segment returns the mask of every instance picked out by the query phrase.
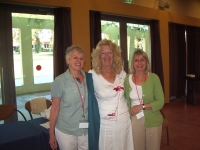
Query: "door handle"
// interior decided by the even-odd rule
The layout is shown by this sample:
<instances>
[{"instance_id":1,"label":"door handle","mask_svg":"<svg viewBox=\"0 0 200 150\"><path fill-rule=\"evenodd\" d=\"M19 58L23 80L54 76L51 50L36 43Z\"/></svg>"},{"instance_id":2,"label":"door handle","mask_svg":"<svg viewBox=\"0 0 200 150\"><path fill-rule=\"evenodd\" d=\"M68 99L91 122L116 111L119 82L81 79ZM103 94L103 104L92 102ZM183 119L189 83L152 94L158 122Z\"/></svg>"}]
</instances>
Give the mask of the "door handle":
<instances>
[{"instance_id":1,"label":"door handle","mask_svg":"<svg viewBox=\"0 0 200 150\"><path fill-rule=\"evenodd\" d=\"M1 69L1 79L2 85L1 83L2 87L1 90L2 88L2 104L5 104L5 97L6 99L5 95L5 93L4 89L5 91L4 84L5 86L4 81L4 77L3 66Z\"/></svg>"}]
</instances>

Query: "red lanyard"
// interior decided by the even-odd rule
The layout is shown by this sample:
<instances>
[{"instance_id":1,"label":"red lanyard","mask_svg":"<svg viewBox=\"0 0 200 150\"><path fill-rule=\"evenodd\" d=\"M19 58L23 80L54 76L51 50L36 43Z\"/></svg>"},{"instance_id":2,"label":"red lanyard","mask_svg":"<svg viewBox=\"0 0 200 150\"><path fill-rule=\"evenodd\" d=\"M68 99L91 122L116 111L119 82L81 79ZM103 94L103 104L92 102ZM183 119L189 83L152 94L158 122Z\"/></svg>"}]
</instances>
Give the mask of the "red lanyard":
<instances>
[{"instance_id":1,"label":"red lanyard","mask_svg":"<svg viewBox=\"0 0 200 150\"><path fill-rule=\"evenodd\" d=\"M135 83L135 85L138 97L138 99L140 103L141 105L143 100L142 97L140 100L139 95L136 83L136 74L134 77L135 81L134 79ZM146 80L146 74L145 76L145 82Z\"/></svg>"},{"instance_id":2,"label":"red lanyard","mask_svg":"<svg viewBox=\"0 0 200 150\"><path fill-rule=\"evenodd\" d=\"M83 97L81 95L80 89L75 79L73 78L75 82L79 92L80 98L82 105L82 109L84 113L84 106L86 98L86 85L83 79L84 87L84 100Z\"/></svg>"}]
</instances>

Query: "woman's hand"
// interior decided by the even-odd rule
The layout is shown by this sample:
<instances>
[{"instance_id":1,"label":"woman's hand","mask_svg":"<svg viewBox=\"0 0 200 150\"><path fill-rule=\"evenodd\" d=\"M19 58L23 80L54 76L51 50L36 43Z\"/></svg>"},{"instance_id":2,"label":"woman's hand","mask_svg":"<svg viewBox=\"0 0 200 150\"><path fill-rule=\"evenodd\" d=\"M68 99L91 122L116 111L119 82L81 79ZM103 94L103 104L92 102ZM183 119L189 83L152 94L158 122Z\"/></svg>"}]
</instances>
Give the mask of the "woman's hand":
<instances>
[{"instance_id":1,"label":"woman's hand","mask_svg":"<svg viewBox=\"0 0 200 150\"><path fill-rule=\"evenodd\" d=\"M58 145L57 147L57 141L55 137L55 135L50 135L50 138L49 143L51 147L52 150L57 150Z\"/></svg>"},{"instance_id":2,"label":"woman's hand","mask_svg":"<svg viewBox=\"0 0 200 150\"><path fill-rule=\"evenodd\" d=\"M137 114L141 109L142 111L142 105L134 105L136 106L132 106L130 110L130 114L133 116Z\"/></svg>"},{"instance_id":3,"label":"woman's hand","mask_svg":"<svg viewBox=\"0 0 200 150\"><path fill-rule=\"evenodd\" d=\"M57 141L55 135L55 125L57 120L60 107L60 98L58 98L52 97L52 104L50 112L50 125L49 132L50 138L49 143L52 149L53 150L57 150L58 144L57 146Z\"/></svg>"}]
</instances>

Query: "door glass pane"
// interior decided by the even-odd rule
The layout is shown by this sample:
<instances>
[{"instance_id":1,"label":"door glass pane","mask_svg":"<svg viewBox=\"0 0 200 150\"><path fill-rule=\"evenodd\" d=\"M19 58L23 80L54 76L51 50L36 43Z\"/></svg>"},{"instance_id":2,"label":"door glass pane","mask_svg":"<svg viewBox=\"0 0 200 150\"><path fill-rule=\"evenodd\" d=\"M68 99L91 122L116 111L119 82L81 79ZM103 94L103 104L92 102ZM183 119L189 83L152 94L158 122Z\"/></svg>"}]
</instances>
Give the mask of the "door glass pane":
<instances>
[{"instance_id":1,"label":"door glass pane","mask_svg":"<svg viewBox=\"0 0 200 150\"><path fill-rule=\"evenodd\" d=\"M21 44L21 32L19 28L12 28L13 45L13 51L14 67L15 83L16 86L22 86L23 84L23 78L22 65L22 61L20 52Z\"/></svg>"},{"instance_id":2,"label":"door glass pane","mask_svg":"<svg viewBox=\"0 0 200 150\"><path fill-rule=\"evenodd\" d=\"M13 49L14 69L15 81L17 101L17 107L26 117L29 121L30 116L24 106L26 102L36 97L45 97L50 100L50 85L53 80L53 51L54 29L54 16L52 15L24 14L26 13L12 13L13 40ZM18 114L19 120L23 120L22 116ZM38 115L33 115L34 118L41 117Z\"/></svg>"},{"instance_id":3,"label":"door glass pane","mask_svg":"<svg viewBox=\"0 0 200 150\"><path fill-rule=\"evenodd\" d=\"M151 58L150 55L150 38L149 29L148 25L144 25L129 23L127 23L127 52L128 64L128 69L130 69L131 61L132 56L135 50L142 50L146 52L149 57L150 58Z\"/></svg>"},{"instance_id":4,"label":"door glass pane","mask_svg":"<svg viewBox=\"0 0 200 150\"><path fill-rule=\"evenodd\" d=\"M102 36L101 34L102 38L103 39L107 39L111 40L119 46L120 46L120 41L119 26L119 22L109 21L101 20L101 26Z\"/></svg>"},{"instance_id":5,"label":"door glass pane","mask_svg":"<svg viewBox=\"0 0 200 150\"><path fill-rule=\"evenodd\" d=\"M53 58L53 30L49 29L32 29L32 42L33 60L33 66L34 80L34 84L51 83L53 80Z\"/></svg>"}]
</instances>

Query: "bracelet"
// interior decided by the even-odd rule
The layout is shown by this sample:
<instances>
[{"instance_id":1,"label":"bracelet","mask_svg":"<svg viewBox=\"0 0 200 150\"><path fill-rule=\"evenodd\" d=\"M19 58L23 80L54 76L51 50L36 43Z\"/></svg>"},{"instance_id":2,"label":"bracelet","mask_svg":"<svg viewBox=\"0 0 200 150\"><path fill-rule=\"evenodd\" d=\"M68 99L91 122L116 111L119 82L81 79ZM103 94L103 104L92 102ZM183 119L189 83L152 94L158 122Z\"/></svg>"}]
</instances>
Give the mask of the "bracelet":
<instances>
[{"instance_id":1,"label":"bracelet","mask_svg":"<svg viewBox=\"0 0 200 150\"><path fill-rule=\"evenodd\" d=\"M142 110L145 110L145 106L144 103L142 108L144 109Z\"/></svg>"}]
</instances>

